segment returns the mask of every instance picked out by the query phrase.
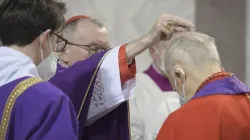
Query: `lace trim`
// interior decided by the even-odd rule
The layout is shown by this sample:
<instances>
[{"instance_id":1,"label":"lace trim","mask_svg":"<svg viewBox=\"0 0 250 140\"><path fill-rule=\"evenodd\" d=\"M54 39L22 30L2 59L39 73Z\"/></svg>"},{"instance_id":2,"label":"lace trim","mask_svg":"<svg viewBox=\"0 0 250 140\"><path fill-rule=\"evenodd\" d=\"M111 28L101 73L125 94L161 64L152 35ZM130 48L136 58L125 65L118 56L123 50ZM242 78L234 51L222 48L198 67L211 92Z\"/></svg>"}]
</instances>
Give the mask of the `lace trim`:
<instances>
[{"instance_id":1,"label":"lace trim","mask_svg":"<svg viewBox=\"0 0 250 140\"><path fill-rule=\"evenodd\" d=\"M101 72L98 72L94 86L93 93L91 99L89 111L89 117L95 116L95 115L99 114L99 113L107 110L107 106L106 103L107 103L104 90L104 86L103 84Z\"/></svg>"}]
</instances>

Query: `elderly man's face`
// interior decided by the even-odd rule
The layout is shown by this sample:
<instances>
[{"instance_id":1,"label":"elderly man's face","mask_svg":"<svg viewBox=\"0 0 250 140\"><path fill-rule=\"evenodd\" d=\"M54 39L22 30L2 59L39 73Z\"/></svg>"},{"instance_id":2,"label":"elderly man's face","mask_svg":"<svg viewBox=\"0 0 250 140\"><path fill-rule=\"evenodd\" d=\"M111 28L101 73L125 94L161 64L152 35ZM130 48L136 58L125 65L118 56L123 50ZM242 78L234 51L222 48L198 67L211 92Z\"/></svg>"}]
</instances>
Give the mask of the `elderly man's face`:
<instances>
[{"instance_id":1,"label":"elderly man's face","mask_svg":"<svg viewBox=\"0 0 250 140\"><path fill-rule=\"evenodd\" d=\"M109 47L108 34L108 33L105 27L101 28L91 22L92 21L85 20L81 21L80 21L75 29L75 31L72 36L72 34L67 34L67 32L64 36L69 42L65 48L65 52L62 52L62 57L60 57L68 67L69 66L80 60L84 60L96 53L106 49Z\"/></svg>"}]
</instances>

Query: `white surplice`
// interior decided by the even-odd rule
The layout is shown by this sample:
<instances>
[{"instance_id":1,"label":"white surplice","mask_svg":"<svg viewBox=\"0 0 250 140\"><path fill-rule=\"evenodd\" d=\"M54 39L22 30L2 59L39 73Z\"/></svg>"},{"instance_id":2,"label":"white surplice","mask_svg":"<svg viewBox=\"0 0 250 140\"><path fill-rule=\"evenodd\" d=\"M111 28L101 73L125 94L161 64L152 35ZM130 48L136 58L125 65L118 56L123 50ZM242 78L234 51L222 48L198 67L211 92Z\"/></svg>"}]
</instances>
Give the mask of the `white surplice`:
<instances>
[{"instance_id":1,"label":"white surplice","mask_svg":"<svg viewBox=\"0 0 250 140\"><path fill-rule=\"evenodd\" d=\"M24 54L14 49L7 47L1 46L0 49L0 57L1 55L0 64L0 86L2 86L15 80L20 78L28 76L39 77L39 76L36 65L34 64L33 60Z\"/></svg>"},{"instance_id":2,"label":"white surplice","mask_svg":"<svg viewBox=\"0 0 250 140\"><path fill-rule=\"evenodd\" d=\"M135 86L135 78L131 79L128 81L122 84L121 81L120 77L119 60L118 56L120 47L116 47L111 50L104 59L97 74L96 80L95 82L89 110L88 114L87 125L91 124L98 119L102 117L110 112L122 103L128 100Z\"/></svg>"},{"instance_id":3,"label":"white surplice","mask_svg":"<svg viewBox=\"0 0 250 140\"><path fill-rule=\"evenodd\" d=\"M177 93L173 91L163 92L156 84L148 75L143 73L139 73L136 77L136 86L133 94L129 100L130 110L130 114L131 134L132 140L155 140L156 137L163 123L170 113L171 113L177 109L181 106L180 103L179 98Z\"/></svg>"}]
</instances>

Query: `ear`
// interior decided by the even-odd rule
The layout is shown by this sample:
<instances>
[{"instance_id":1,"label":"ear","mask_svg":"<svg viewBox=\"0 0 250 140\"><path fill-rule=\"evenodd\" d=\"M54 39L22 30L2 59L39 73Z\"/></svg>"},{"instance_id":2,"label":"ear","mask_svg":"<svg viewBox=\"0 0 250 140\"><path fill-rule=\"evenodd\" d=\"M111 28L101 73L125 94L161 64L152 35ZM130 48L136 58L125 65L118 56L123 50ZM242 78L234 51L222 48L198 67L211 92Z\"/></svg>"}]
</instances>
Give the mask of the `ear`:
<instances>
[{"instance_id":1,"label":"ear","mask_svg":"<svg viewBox=\"0 0 250 140\"><path fill-rule=\"evenodd\" d=\"M40 38L40 42L42 48L46 42L47 42L49 35L51 31L52 30L48 29L47 30L42 33L41 32Z\"/></svg>"},{"instance_id":2,"label":"ear","mask_svg":"<svg viewBox=\"0 0 250 140\"><path fill-rule=\"evenodd\" d=\"M69 54L67 49L62 52L59 52L59 60L64 63L64 64L68 66L69 62L69 55L67 54Z\"/></svg>"},{"instance_id":3,"label":"ear","mask_svg":"<svg viewBox=\"0 0 250 140\"><path fill-rule=\"evenodd\" d=\"M173 73L175 77L178 84L184 84L186 80L186 75L184 70L183 67L182 67L178 65L177 65L175 66L174 67L174 73Z\"/></svg>"}]
</instances>

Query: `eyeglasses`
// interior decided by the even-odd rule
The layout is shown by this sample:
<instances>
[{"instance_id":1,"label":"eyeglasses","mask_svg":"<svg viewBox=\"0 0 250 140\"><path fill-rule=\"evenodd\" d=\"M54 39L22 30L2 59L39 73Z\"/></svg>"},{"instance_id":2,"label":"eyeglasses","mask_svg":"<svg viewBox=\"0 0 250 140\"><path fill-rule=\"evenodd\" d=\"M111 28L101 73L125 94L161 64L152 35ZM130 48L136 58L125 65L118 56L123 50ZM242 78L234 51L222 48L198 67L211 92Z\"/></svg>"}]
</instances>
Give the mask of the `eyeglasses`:
<instances>
[{"instance_id":1,"label":"eyeglasses","mask_svg":"<svg viewBox=\"0 0 250 140\"><path fill-rule=\"evenodd\" d=\"M58 37L56 50L57 52L61 52L65 51L65 49L68 44L71 45L76 46L82 48L86 50L88 50L89 54L91 54L91 55L96 53L99 52L104 51L110 48L108 47L103 47L97 44L88 45L84 45L72 43L70 42L66 39L59 35L55 33L51 33Z\"/></svg>"}]
</instances>

